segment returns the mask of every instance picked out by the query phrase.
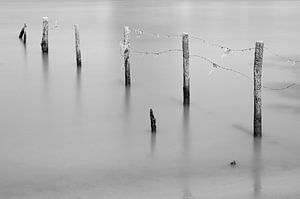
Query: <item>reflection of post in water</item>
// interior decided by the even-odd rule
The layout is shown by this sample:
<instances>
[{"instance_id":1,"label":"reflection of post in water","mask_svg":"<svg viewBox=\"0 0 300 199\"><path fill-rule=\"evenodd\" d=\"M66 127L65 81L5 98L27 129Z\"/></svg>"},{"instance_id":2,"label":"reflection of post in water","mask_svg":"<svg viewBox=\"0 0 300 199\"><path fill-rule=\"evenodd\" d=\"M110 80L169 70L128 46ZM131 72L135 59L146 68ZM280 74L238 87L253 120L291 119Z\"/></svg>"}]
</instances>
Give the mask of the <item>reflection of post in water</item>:
<instances>
[{"instance_id":1,"label":"reflection of post in water","mask_svg":"<svg viewBox=\"0 0 300 199\"><path fill-rule=\"evenodd\" d=\"M42 53L42 57L43 71L44 77L45 89L48 89L49 69L49 61L48 54L46 53Z\"/></svg>"},{"instance_id":2,"label":"reflection of post in water","mask_svg":"<svg viewBox=\"0 0 300 199\"><path fill-rule=\"evenodd\" d=\"M76 104L79 109L81 106L81 69L82 71L81 67L77 67L76 78Z\"/></svg>"},{"instance_id":3,"label":"reflection of post in water","mask_svg":"<svg viewBox=\"0 0 300 199\"><path fill-rule=\"evenodd\" d=\"M76 85L77 97L79 97L81 93L81 67L77 67L76 81Z\"/></svg>"},{"instance_id":4,"label":"reflection of post in water","mask_svg":"<svg viewBox=\"0 0 300 199\"><path fill-rule=\"evenodd\" d=\"M261 138L254 138L253 143L253 171L254 189L254 195L256 196L260 195L261 191L261 173L262 169L261 156Z\"/></svg>"},{"instance_id":5,"label":"reflection of post in water","mask_svg":"<svg viewBox=\"0 0 300 199\"><path fill-rule=\"evenodd\" d=\"M77 124L80 124L82 116L82 104L81 99L82 101L82 96L81 89L82 91L81 78L82 78L81 75L82 71L81 67L77 67L76 74L75 83L76 87L75 94L75 120Z\"/></svg>"},{"instance_id":6,"label":"reflection of post in water","mask_svg":"<svg viewBox=\"0 0 300 199\"><path fill-rule=\"evenodd\" d=\"M22 40L20 43L20 44L22 47L21 48L23 49L24 61L26 64L27 60L27 47L26 42L25 44Z\"/></svg>"},{"instance_id":7,"label":"reflection of post in water","mask_svg":"<svg viewBox=\"0 0 300 199\"><path fill-rule=\"evenodd\" d=\"M122 141L125 147L127 148L132 146L132 141L134 140L132 136L133 136L131 126L131 109L130 111L131 105L131 91L129 86L125 86L124 89L122 109L123 107L123 115L122 120L123 124L121 128L120 126L120 130L124 133L122 133Z\"/></svg>"},{"instance_id":8,"label":"reflection of post in water","mask_svg":"<svg viewBox=\"0 0 300 199\"><path fill-rule=\"evenodd\" d=\"M183 196L182 199L192 199L193 197L188 187L185 187L183 192Z\"/></svg>"},{"instance_id":9,"label":"reflection of post in water","mask_svg":"<svg viewBox=\"0 0 300 199\"><path fill-rule=\"evenodd\" d=\"M189 133L190 129L189 126L190 120L189 122L190 116L190 111L189 106L183 106L183 122L182 129L183 137L183 141L182 146L183 144L183 151L185 156L188 152L189 148L189 137L190 131Z\"/></svg>"},{"instance_id":10,"label":"reflection of post in water","mask_svg":"<svg viewBox=\"0 0 300 199\"><path fill-rule=\"evenodd\" d=\"M124 102L124 106L125 118L127 118L128 120L130 109L130 87L128 86L125 87Z\"/></svg>"},{"instance_id":11,"label":"reflection of post in water","mask_svg":"<svg viewBox=\"0 0 300 199\"><path fill-rule=\"evenodd\" d=\"M24 51L24 55L27 55L27 47L26 43L22 43L22 44Z\"/></svg>"},{"instance_id":12,"label":"reflection of post in water","mask_svg":"<svg viewBox=\"0 0 300 199\"><path fill-rule=\"evenodd\" d=\"M151 156L153 157L155 152L156 142L156 133L151 133L151 145L150 143L151 151Z\"/></svg>"},{"instance_id":13,"label":"reflection of post in water","mask_svg":"<svg viewBox=\"0 0 300 199\"><path fill-rule=\"evenodd\" d=\"M124 113L123 120L123 126L122 130L124 133L124 137L125 135L126 140L130 140L131 139L130 136L131 123L130 122L130 113L131 101L130 97L131 95L131 91L129 86L125 86L124 89L124 94L123 111L123 115Z\"/></svg>"},{"instance_id":14,"label":"reflection of post in water","mask_svg":"<svg viewBox=\"0 0 300 199\"><path fill-rule=\"evenodd\" d=\"M190 137L189 139L190 133L190 126L189 128L190 122L190 111L189 106L183 106L182 128L182 144L183 148L182 167L182 173L183 193L183 199L188 199L192 198L192 195L190 189L189 182L190 174L190 170L189 153Z\"/></svg>"}]
</instances>

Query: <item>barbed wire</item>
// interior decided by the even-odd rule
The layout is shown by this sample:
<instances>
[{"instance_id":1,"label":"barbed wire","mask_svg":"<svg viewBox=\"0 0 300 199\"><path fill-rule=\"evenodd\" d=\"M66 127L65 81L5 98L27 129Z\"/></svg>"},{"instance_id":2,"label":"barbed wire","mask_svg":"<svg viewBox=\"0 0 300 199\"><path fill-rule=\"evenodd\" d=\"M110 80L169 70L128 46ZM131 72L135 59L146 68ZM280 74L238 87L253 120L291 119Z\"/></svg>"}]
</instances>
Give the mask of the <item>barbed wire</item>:
<instances>
[{"instance_id":1,"label":"barbed wire","mask_svg":"<svg viewBox=\"0 0 300 199\"><path fill-rule=\"evenodd\" d=\"M55 19L49 19L49 25L48 23L49 29L50 30L56 30L60 28L60 25L57 19L53 20Z\"/></svg>"},{"instance_id":2,"label":"barbed wire","mask_svg":"<svg viewBox=\"0 0 300 199\"><path fill-rule=\"evenodd\" d=\"M191 54L193 55L190 55L190 57L196 57L201 59L212 64L212 67L213 69L218 68L231 72L235 73L242 76L251 81L253 80L247 75L246 74L231 68L222 66L220 65L208 58L200 55L195 54Z\"/></svg>"},{"instance_id":3,"label":"barbed wire","mask_svg":"<svg viewBox=\"0 0 300 199\"><path fill-rule=\"evenodd\" d=\"M284 90L294 86L299 85L296 83L291 83L283 87L279 88L274 88L266 86L262 86L263 88L271 90Z\"/></svg>"},{"instance_id":4,"label":"barbed wire","mask_svg":"<svg viewBox=\"0 0 300 199\"><path fill-rule=\"evenodd\" d=\"M198 55L189 55L192 57L197 57L212 64L212 65L213 68L217 68L231 72L235 73L244 77L254 83L254 80L244 73L229 67L225 67L220 65L205 57ZM292 83L283 87L277 88L270 87L268 86L264 86L264 85L261 87L267 89L272 90L284 90L296 85L298 84L296 83Z\"/></svg>"},{"instance_id":5,"label":"barbed wire","mask_svg":"<svg viewBox=\"0 0 300 199\"><path fill-rule=\"evenodd\" d=\"M159 55L172 52L182 52L182 50L180 49L172 49L157 51L148 52L146 51L140 51L136 50L131 47L128 48L133 52L138 54L149 55Z\"/></svg>"},{"instance_id":6,"label":"barbed wire","mask_svg":"<svg viewBox=\"0 0 300 199\"><path fill-rule=\"evenodd\" d=\"M207 40L200 37L191 35L190 38L201 41L201 42L206 44L210 46L217 47L223 50L224 50L224 52L223 56L235 51L236 52L242 52L251 51L255 49L254 47L245 48L239 49L230 48L230 47L215 43ZM136 37L141 37L142 35L146 35L151 36L157 38L178 38L182 37L182 34L164 34L148 32L143 30L139 28L132 28L132 32L136 34L138 36Z\"/></svg>"},{"instance_id":7,"label":"barbed wire","mask_svg":"<svg viewBox=\"0 0 300 199\"><path fill-rule=\"evenodd\" d=\"M222 56L221 57L222 59L226 56L232 52L249 52L255 50L255 48L253 47L237 49L233 48L209 41L200 37L191 35L190 38L193 39L198 40L210 46L216 47L223 50L224 51ZM212 64L212 69L209 73L209 76L216 68L227 71L235 73L247 79L252 82L254 82L254 80L244 73L234 69L230 67L226 67L219 64L206 57L197 54L193 54L189 56L192 57L196 57L201 59L211 64ZM178 38L182 37L182 34L175 34L173 35L169 34L165 34L153 33L145 31L139 28L131 28L130 32L136 33L137 37L141 37L142 35L146 35L158 38ZM137 50L133 48L128 44L127 48L131 50L133 53L145 55L159 55L172 52L182 52L182 50L180 49L170 49L158 51L143 51ZM285 60L293 65L294 65L300 61L282 56L269 49L268 47L264 47L264 49L274 56L275 56L283 60ZM292 83L283 87L277 88L262 85L264 86L261 87L267 89L272 90L284 90L296 85L298 84L296 83ZM121 55L124 51L125 46L120 43L121 45Z\"/></svg>"},{"instance_id":8,"label":"barbed wire","mask_svg":"<svg viewBox=\"0 0 300 199\"><path fill-rule=\"evenodd\" d=\"M219 44L209 41L197 36L192 36L194 35L190 36L190 38L201 41L201 42L206 44L210 46L216 47L221 49L225 51L224 52L225 54L229 54L229 53L234 51L238 52L242 52L251 51L255 49L254 47L244 48L238 49L230 48L230 47Z\"/></svg>"},{"instance_id":9,"label":"barbed wire","mask_svg":"<svg viewBox=\"0 0 300 199\"><path fill-rule=\"evenodd\" d=\"M192 57L196 57L201 59L211 64L212 66L212 70L209 72L209 76L214 70L215 69L219 69L234 73L239 75L254 83L254 81L251 77L244 73L240 71L234 69L230 67L226 67L219 64L206 57L197 54L193 54L189 56ZM180 49L170 49L158 51L144 51L136 50L131 47L129 47L132 52L134 53L146 55L161 55L166 53L175 52L182 52L182 50ZM291 83L283 87L277 88L266 86L263 85L262 88L263 88L271 90L284 90L296 85L298 84L296 83Z\"/></svg>"},{"instance_id":10,"label":"barbed wire","mask_svg":"<svg viewBox=\"0 0 300 199\"><path fill-rule=\"evenodd\" d=\"M181 34L166 34L154 33L143 30L139 28L131 28L132 31L131 32L135 33L137 37L141 37L142 35L146 35L151 36L157 38L179 38L183 35Z\"/></svg>"},{"instance_id":11,"label":"barbed wire","mask_svg":"<svg viewBox=\"0 0 300 199\"><path fill-rule=\"evenodd\" d=\"M244 48L236 49L238 48L233 48L210 41L203 38L197 36L191 35L190 38L193 39L198 40L210 46L216 47L224 51L221 57L223 58L232 52L249 52L255 50L255 47ZM136 34L138 36L136 37L141 37L142 35L146 35L151 36L157 38L178 38L182 37L182 34L166 34L154 33L142 30L141 28L132 28L132 32ZM300 62L300 60L298 60L286 57L278 54L266 47L263 48L270 53L272 55L286 61L288 63L294 65Z\"/></svg>"},{"instance_id":12,"label":"barbed wire","mask_svg":"<svg viewBox=\"0 0 300 199\"><path fill-rule=\"evenodd\" d=\"M291 64L294 65L299 62L300 62L300 60L297 60L293 59L283 56L280 55L271 50L267 47L264 47L265 50L274 56L286 61Z\"/></svg>"}]
</instances>

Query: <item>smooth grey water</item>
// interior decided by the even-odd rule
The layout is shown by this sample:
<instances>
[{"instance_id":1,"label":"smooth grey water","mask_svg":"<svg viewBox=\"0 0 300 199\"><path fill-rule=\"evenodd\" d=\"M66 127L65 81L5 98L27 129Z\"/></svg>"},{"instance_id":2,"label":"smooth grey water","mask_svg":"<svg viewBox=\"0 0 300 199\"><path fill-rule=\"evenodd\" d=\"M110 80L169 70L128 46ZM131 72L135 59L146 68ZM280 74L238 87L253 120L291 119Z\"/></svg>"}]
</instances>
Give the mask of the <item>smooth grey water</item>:
<instances>
[{"instance_id":1,"label":"smooth grey water","mask_svg":"<svg viewBox=\"0 0 300 199\"><path fill-rule=\"evenodd\" d=\"M1 0L0 5L0 145L0 198L42 199L69 198L81 199L104 198L138 199L147 198L300 198L300 142L299 137L300 89L298 85L283 91L263 90L263 140L252 139L253 93L253 84L243 77L233 73L217 70L209 75L212 65L195 58L191 58L191 105L189 109L182 107L182 56L179 51L158 56L145 56L131 53L132 86L129 90L124 87L124 70L119 50L124 26L137 27L151 32L165 34L180 34L184 32L234 48L254 47L256 41L264 41L266 46L283 56L300 60L300 42L299 35L300 1L294 1L91 1L41 1ZM252 77L253 52L233 52L222 59L223 51L190 38L190 53L205 56L224 66L229 66ZM300 80L299 62L294 66L265 52L263 71L263 82L265 86L280 87ZM162 50L182 47L180 38L158 38L146 35L132 37L132 47L142 51ZM48 16L50 21L49 44L49 56L42 56L40 46L43 16ZM80 24L80 31L83 67L81 71L76 71L74 29L74 23ZM158 131L156 136L150 134L149 107L153 107L157 119ZM18 40L17 36L24 22L28 25L26 47ZM237 168L227 165L233 160L238 162Z\"/></svg>"}]
</instances>

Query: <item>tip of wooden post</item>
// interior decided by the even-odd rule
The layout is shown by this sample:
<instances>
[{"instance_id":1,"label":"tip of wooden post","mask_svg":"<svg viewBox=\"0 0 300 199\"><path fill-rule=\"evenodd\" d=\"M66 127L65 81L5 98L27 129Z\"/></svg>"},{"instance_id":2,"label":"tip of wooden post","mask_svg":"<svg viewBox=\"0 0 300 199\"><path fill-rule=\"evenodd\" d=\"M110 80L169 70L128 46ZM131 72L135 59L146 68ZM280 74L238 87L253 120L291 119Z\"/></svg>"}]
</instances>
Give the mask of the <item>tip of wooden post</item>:
<instances>
[{"instance_id":1,"label":"tip of wooden post","mask_svg":"<svg viewBox=\"0 0 300 199\"><path fill-rule=\"evenodd\" d=\"M48 20L48 17L43 17L43 20Z\"/></svg>"},{"instance_id":2,"label":"tip of wooden post","mask_svg":"<svg viewBox=\"0 0 300 199\"><path fill-rule=\"evenodd\" d=\"M130 30L128 26L125 26L124 29L124 33L125 35L129 35L131 31Z\"/></svg>"},{"instance_id":3,"label":"tip of wooden post","mask_svg":"<svg viewBox=\"0 0 300 199\"><path fill-rule=\"evenodd\" d=\"M264 42L262 41L258 41L255 43L255 47L258 48L264 48Z\"/></svg>"},{"instance_id":4,"label":"tip of wooden post","mask_svg":"<svg viewBox=\"0 0 300 199\"><path fill-rule=\"evenodd\" d=\"M184 32L181 34L184 36L189 34L185 32Z\"/></svg>"},{"instance_id":5,"label":"tip of wooden post","mask_svg":"<svg viewBox=\"0 0 300 199\"><path fill-rule=\"evenodd\" d=\"M73 24L75 25L73 26L78 28L79 26L79 24Z\"/></svg>"},{"instance_id":6,"label":"tip of wooden post","mask_svg":"<svg viewBox=\"0 0 300 199\"><path fill-rule=\"evenodd\" d=\"M130 32L129 26L124 26L124 30L125 34L129 34Z\"/></svg>"}]
</instances>

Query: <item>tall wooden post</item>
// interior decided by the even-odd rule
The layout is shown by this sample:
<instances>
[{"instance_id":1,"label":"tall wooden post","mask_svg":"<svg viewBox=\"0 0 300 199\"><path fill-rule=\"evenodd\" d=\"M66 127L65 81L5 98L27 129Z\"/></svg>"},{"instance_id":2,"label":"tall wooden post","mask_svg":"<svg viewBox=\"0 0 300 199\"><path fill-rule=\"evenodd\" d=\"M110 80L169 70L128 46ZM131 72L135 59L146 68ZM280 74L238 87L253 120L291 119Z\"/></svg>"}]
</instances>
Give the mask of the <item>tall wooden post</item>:
<instances>
[{"instance_id":1,"label":"tall wooden post","mask_svg":"<svg viewBox=\"0 0 300 199\"><path fill-rule=\"evenodd\" d=\"M130 76L130 69L129 54L130 50L129 52L129 35L130 31L128 26L125 26L124 29L124 44L123 42L124 48L124 59L125 75L125 86L130 86L131 81Z\"/></svg>"},{"instance_id":2,"label":"tall wooden post","mask_svg":"<svg viewBox=\"0 0 300 199\"><path fill-rule=\"evenodd\" d=\"M43 34L41 44L41 48L43 53L48 53L48 32L49 30L48 17L43 17Z\"/></svg>"},{"instance_id":3,"label":"tall wooden post","mask_svg":"<svg viewBox=\"0 0 300 199\"><path fill-rule=\"evenodd\" d=\"M79 29L79 25L77 24L74 25L75 31L75 41L76 53L76 57L77 67L81 67L81 55L80 44Z\"/></svg>"},{"instance_id":4,"label":"tall wooden post","mask_svg":"<svg viewBox=\"0 0 300 199\"><path fill-rule=\"evenodd\" d=\"M190 84L189 67L189 42L188 35L187 33L183 33L182 40L183 59L183 104L185 105L189 105L190 103Z\"/></svg>"},{"instance_id":5,"label":"tall wooden post","mask_svg":"<svg viewBox=\"0 0 300 199\"><path fill-rule=\"evenodd\" d=\"M254 67L254 137L261 137L262 135L262 113L261 88L261 79L262 73L263 57L263 53L264 43L262 42L256 42L255 50Z\"/></svg>"}]
</instances>

